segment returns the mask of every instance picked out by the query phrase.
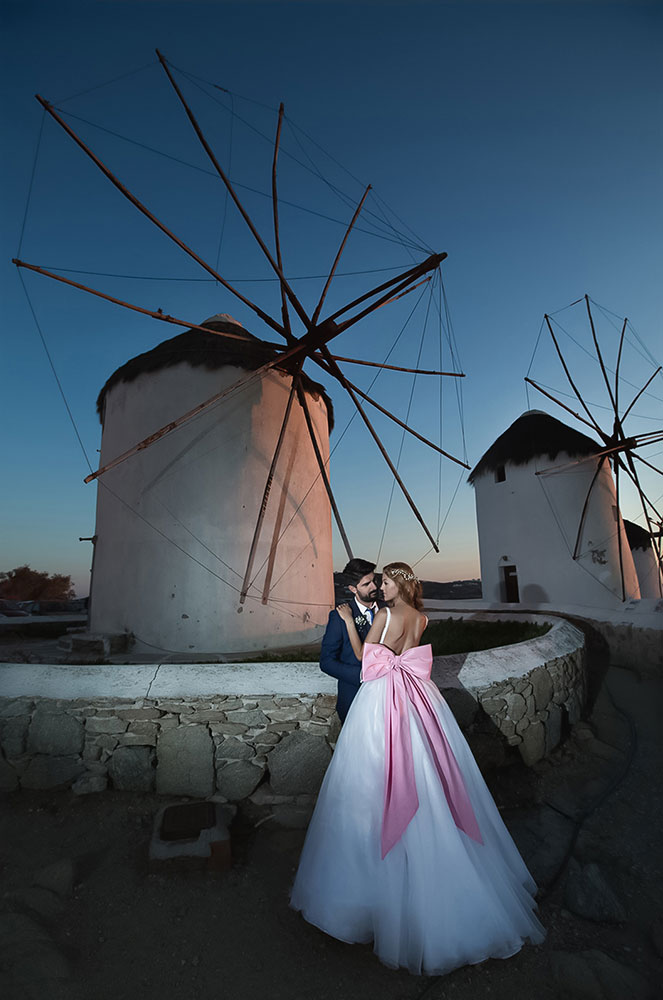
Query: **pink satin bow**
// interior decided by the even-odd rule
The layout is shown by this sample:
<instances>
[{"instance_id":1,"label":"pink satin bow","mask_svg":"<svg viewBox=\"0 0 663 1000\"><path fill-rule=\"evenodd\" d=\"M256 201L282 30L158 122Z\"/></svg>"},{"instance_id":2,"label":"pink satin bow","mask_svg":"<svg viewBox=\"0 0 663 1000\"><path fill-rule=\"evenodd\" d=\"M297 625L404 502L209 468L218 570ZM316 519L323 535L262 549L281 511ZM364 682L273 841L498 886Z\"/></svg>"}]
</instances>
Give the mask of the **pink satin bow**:
<instances>
[{"instance_id":1,"label":"pink satin bow","mask_svg":"<svg viewBox=\"0 0 663 1000\"><path fill-rule=\"evenodd\" d=\"M429 678L431 652L429 646L414 647L397 656L385 645L366 642L363 649L362 679L367 682L386 675L388 683L386 713L385 792L382 831L382 859L400 839L419 806L415 780L408 707L408 701L420 719L455 825L478 843L483 843L476 818L458 765L423 682Z\"/></svg>"}]
</instances>

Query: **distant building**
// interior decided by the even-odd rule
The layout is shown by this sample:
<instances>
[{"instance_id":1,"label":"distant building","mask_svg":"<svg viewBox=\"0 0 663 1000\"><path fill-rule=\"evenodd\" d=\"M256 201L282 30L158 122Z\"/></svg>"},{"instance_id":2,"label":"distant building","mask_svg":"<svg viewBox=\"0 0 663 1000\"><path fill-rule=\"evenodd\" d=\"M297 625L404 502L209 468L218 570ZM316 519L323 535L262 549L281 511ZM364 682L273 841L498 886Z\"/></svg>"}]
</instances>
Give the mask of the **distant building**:
<instances>
[{"instance_id":1,"label":"distant building","mask_svg":"<svg viewBox=\"0 0 663 1000\"><path fill-rule=\"evenodd\" d=\"M650 533L639 525L628 520L624 520L625 529L635 566L640 587L640 594L642 598L658 598L663 596L663 578L658 560L652 544L652 539Z\"/></svg>"},{"instance_id":2,"label":"distant building","mask_svg":"<svg viewBox=\"0 0 663 1000\"><path fill-rule=\"evenodd\" d=\"M603 448L595 440L541 411L528 411L516 420L490 447L468 477L475 488L483 597L485 601L529 604L548 603L580 604L598 607L616 607L623 599L640 598L640 586L624 525L617 508L614 482L609 461L594 457Z\"/></svg>"}]
</instances>

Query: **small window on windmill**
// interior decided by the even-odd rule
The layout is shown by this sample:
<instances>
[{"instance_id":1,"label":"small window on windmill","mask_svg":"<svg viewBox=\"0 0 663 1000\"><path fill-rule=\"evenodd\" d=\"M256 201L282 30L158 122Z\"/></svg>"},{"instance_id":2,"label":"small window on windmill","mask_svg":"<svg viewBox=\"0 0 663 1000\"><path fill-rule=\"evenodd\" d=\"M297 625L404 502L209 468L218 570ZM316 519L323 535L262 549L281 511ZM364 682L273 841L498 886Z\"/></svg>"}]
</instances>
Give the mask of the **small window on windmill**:
<instances>
[{"instance_id":1,"label":"small window on windmill","mask_svg":"<svg viewBox=\"0 0 663 1000\"><path fill-rule=\"evenodd\" d=\"M495 482L498 483L506 481L506 477L505 466L502 464L496 467L495 472Z\"/></svg>"}]
</instances>

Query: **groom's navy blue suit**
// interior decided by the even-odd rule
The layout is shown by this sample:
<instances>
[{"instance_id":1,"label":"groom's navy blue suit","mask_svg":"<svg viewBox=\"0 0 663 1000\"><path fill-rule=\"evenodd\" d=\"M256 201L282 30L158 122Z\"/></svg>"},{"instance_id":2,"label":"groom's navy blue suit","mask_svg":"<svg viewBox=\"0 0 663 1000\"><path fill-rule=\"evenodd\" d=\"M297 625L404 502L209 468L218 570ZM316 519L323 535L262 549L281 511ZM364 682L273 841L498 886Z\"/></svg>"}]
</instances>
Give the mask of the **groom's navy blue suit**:
<instances>
[{"instance_id":1,"label":"groom's navy blue suit","mask_svg":"<svg viewBox=\"0 0 663 1000\"><path fill-rule=\"evenodd\" d=\"M360 683L361 662L354 654L345 623L335 609L330 612L326 631L321 644L320 666L322 671L336 678L338 682L337 711L342 721L344 721L352 701L359 689ZM357 617L365 618L353 597L349 602L360 638L364 640L370 629L370 624L365 620L365 624L357 623Z\"/></svg>"}]
</instances>

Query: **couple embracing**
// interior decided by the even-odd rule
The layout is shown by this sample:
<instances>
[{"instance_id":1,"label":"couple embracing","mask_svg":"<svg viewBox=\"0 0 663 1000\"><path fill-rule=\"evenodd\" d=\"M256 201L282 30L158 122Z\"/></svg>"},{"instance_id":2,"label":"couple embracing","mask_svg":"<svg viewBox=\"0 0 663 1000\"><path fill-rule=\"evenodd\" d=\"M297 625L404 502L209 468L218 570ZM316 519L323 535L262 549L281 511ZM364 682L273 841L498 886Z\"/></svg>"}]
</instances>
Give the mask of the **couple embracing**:
<instances>
[{"instance_id":1,"label":"couple embracing","mask_svg":"<svg viewBox=\"0 0 663 1000\"><path fill-rule=\"evenodd\" d=\"M345 942L371 942L383 963L418 974L441 975L463 965L514 955L527 939L538 944L546 933L534 914L536 886L506 828L468 746L446 702L431 678L432 647L419 644L429 621L422 611L421 585L409 564L394 561L383 568L381 590L385 606L378 607L374 564L354 558L344 570L352 600L331 612L322 647L320 668L338 679L338 713L344 723L309 827L291 897L291 905L316 927Z\"/></svg>"},{"instance_id":2,"label":"couple embracing","mask_svg":"<svg viewBox=\"0 0 663 1000\"><path fill-rule=\"evenodd\" d=\"M337 710L340 720L344 722L351 704L360 687L361 657L356 654L340 607L331 611L321 647L320 666L322 671L338 680ZM377 599L379 595L378 579L375 574L375 564L364 559L354 558L348 562L343 571L343 580L352 597L349 604L341 606L348 609L346 616L352 619L357 633L362 641L366 638L378 610Z\"/></svg>"}]
</instances>

